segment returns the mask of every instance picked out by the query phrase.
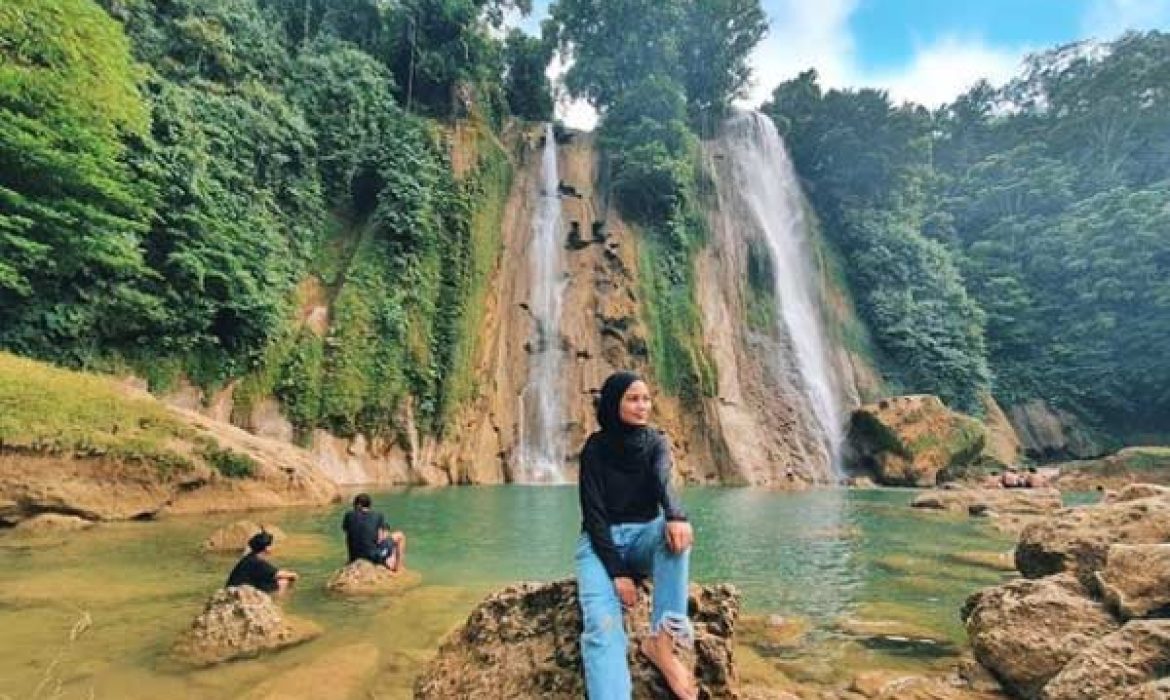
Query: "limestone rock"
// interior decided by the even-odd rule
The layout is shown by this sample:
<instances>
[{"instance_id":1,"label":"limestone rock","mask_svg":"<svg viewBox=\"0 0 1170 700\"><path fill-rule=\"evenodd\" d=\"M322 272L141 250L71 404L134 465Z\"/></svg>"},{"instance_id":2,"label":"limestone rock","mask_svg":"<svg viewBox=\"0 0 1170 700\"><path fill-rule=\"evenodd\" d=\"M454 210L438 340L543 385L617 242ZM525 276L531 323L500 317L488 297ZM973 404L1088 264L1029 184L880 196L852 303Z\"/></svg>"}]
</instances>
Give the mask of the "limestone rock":
<instances>
[{"instance_id":1,"label":"limestone rock","mask_svg":"<svg viewBox=\"0 0 1170 700\"><path fill-rule=\"evenodd\" d=\"M66 515L54 513L43 513L18 523L14 529L19 532L40 534L45 533L54 533L76 531L90 528L96 525L93 521L71 515Z\"/></svg>"},{"instance_id":2,"label":"limestone rock","mask_svg":"<svg viewBox=\"0 0 1170 700\"><path fill-rule=\"evenodd\" d=\"M1117 503L1133 501L1155 496L1170 496L1170 487L1155 484L1143 483L1132 483L1122 487L1118 492L1107 494L1103 502L1108 503Z\"/></svg>"},{"instance_id":3,"label":"limestone rock","mask_svg":"<svg viewBox=\"0 0 1170 700\"><path fill-rule=\"evenodd\" d=\"M868 700L971 700L988 697L1002 697L997 694L991 695L965 688L955 686L941 679L907 673L879 669L860 672L854 677L850 685L849 690Z\"/></svg>"},{"instance_id":4,"label":"limestone rock","mask_svg":"<svg viewBox=\"0 0 1170 700\"><path fill-rule=\"evenodd\" d=\"M1170 700L1170 678L1163 678L1156 681L1154 681L1123 690L1116 696L1117 700Z\"/></svg>"},{"instance_id":5,"label":"limestone rock","mask_svg":"<svg viewBox=\"0 0 1170 700\"><path fill-rule=\"evenodd\" d=\"M1104 570L1096 572L1097 587L1106 603L1123 619L1146 617L1152 612L1165 610L1170 604L1170 544L1119 545L1109 547Z\"/></svg>"},{"instance_id":6,"label":"limestone rock","mask_svg":"<svg viewBox=\"0 0 1170 700\"><path fill-rule=\"evenodd\" d=\"M1062 489L1076 491L1088 491L1104 489L1121 489L1129 485L1144 482L1163 485L1170 484L1170 447L1139 446L1124 448L1113 454L1097 459L1072 461L1058 465L1060 470L1059 485ZM1157 490L1150 488L1148 496Z\"/></svg>"},{"instance_id":7,"label":"limestone rock","mask_svg":"<svg viewBox=\"0 0 1170 700\"><path fill-rule=\"evenodd\" d=\"M970 464L979 456L984 447L986 436L984 427L979 421L948 409L937 397L930 395L915 395L891 398L862 407L853 413L850 424L848 442L859 466L873 471L879 482L888 485L911 486L932 486L936 484L939 472L946 468Z\"/></svg>"},{"instance_id":8,"label":"limestone rock","mask_svg":"<svg viewBox=\"0 0 1170 700\"><path fill-rule=\"evenodd\" d=\"M1011 407L1008 413L1026 455L1036 458L1080 458L1093 457L1102 454L1103 450L1078 419L1070 413L1058 409L1054 409L1042 400L1035 399Z\"/></svg>"},{"instance_id":9,"label":"limestone rock","mask_svg":"<svg viewBox=\"0 0 1170 700\"><path fill-rule=\"evenodd\" d=\"M204 666L243 657L248 657L298 644L318 636L322 631L316 624L284 615L269 595L250 586L222 588L212 595L189 629L182 633L171 651L175 658L195 666Z\"/></svg>"},{"instance_id":10,"label":"limestone rock","mask_svg":"<svg viewBox=\"0 0 1170 700\"><path fill-rule=\"evenodd\" d=\"M1038 580L1017 580L981 591L971 596L965 604L962 614L975 657L1001 681L1007 689L1024 698L1036 698L1042 687L1090 642L1115 630L1117 625L1102 605L1088 598L1086 590L1073 575L1063 574Z\"/></svg>"},{"instance_id":11,"label":"limestone rock","mask_svg":"<svg viewBox=\"0 0 1170 700\"><path fill-rule=\"evenodd\" d=\"M277 527L270 525L265 525L249 520L240 520L220 528L211 534L200 546L201 550L208 553L239 554L246 549L248 540L263 529L272 534L278 544L286 540L285 533Z\"/></svg>"},{"instance_id":12,"label":"limestone rock","mask_svg":"<svg viewBox=\"0 0 1170 700\"><path fill-rule=\"evenodd\" d=\"M1063 509L1051 518L1028 525L1023 531L1016 549L1016 566L1025 577L1034 578L1065 571L1075 572L1088 587L1095 583L1093 573L1103 568L1109 547L1115 543L1152 544L1170 541L1170 498L1152 497L1117 503Z\"/></svg>"},{"instance_id":13,"label":"limestone rock","mask_svg":"<svg viewBox=\"0 0 1170 700\"><path fill-rule=\"evenodd\" d=\"M1095 700L1115 697L1126 689L1157 680L1170 665L1170 620L1134 620L1120 629L1084 647L1045 687L1040 697L1044 700Z\"/></svg>"},{"instance_id":14,"label":"limestone rock","mask_svg":"<svg viewBox=\"0 0 1170 700\"><path fill-rule=\"evenodd\" d=\"M923 492L911 501L911 507L969 513L974 509L987 510L997 513L1006 514L1041 515L1054 513L1063 507L1059 490L1048 488L1024 489L994 489L972 488L970 489L937 489Z\"/></svg>"},{"instance_id":15,"label":"limestone rock","mask_svg":"<svg viewBox=\"0 0 1170 700\"><path fill-rule=\"evenodd\" d=\"M325 586L328 590L339 595L356 596L383 595L397 593L414 587L421 583L421 574L413 570L403 570L396 575L384 566L380 566L366 560L356 560L333 573Z\"/></svg>"},{"instance_id":16,"label":"limestone rock","mask_svg":"<svg viewBox=\"0 0 1170 700\"><path fill-rule=\"evenodd\" d=\"M471 614L465 624L450 634L443 642L436 656L415 683L415 700L454 700L488 697L542 698L548 700L574 700L585 696L579 649L581 622L574 581L564 580L547 584L525 583L511 586L489 596ZM704 698L732 700L735 696L736 673L732 654L734 630L739 611L739 596L733 586L691 586L690 616L697 635L693 660ZM636 700L671 697L659 675L637 649L637 644L648 631L649 596L643 592L639 603L627 617L627 628L631 633L628 654Z\"/></svg>"},{"instance_id":17,"label":"limestone rock","mask_svg":"<svg viewBox=\"0 0 1170 700\"><path fill-rule=\"evenodd\" d=\"M985 446L983 452L983 462L1002 467L1009 467L1019 464L1022 450L1020 439L1006 414L992 396L988 393L981 393L980 400L984 410L984 421L987 433Z\"/></svg>"}]
</instances>

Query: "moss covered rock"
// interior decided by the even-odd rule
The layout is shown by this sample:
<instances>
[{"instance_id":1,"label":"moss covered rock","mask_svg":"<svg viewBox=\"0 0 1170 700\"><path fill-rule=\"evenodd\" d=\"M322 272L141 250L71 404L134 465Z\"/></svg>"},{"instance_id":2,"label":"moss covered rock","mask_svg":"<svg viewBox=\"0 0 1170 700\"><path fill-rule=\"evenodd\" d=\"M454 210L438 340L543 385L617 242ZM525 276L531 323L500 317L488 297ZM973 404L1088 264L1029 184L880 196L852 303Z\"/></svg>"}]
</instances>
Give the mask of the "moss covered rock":
<instances>
[{"instance_id":1,"label":"moss covered rock","mask_svg":"<svg viewBox=\"0 0 1170 700\"><path fill-rule=\"evenodd\" d=\"M853 413L850 423L848 441L855 468L871 471L879 482L886 485L909 486L929 486L937 483L939 472L944 469L968 465L977 461L983 451L986 439L986 430L980 421L948 409L937 396L930 395L915 395L889 398L862 407Z\"/></svg>"}]
</instances>

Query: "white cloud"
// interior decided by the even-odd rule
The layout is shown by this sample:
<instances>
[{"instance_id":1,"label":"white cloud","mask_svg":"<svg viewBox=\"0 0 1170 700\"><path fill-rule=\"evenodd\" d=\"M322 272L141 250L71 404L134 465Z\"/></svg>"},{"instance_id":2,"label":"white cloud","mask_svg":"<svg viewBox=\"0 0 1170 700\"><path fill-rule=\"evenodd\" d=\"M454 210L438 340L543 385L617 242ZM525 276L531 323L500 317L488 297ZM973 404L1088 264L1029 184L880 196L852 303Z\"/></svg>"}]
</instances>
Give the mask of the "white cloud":
<instances>
[{"instance_id":1,"label":"white cloud","mask_svg":"<svg viewBox=\"0 0 1170 700\"><path fill-rule=\"evenodd\" d=\"M853 38L848 26L849 17L857 8L858 0L820 0L814 3L803 0L781 0L777 2L767 3L770 26L770 31L754 52L753 61L753 86L747 102L758 104L768 98L776 85L811 67L815 67L824 85L843 86L856 74Z\"/></svg>"},{"instance_id":2,"label":"white cloud","mask_svg":"<svg viewBox=\"0 0 1170 700\"><path fill-rule=\"evenodd\" d=\"M1170 26L1170 0L1093 0L1082 19L1082 31L1085 36L1090 36L1102 40L1110 40L1127 30L1136 29L1146 29Z\"/></svg>"},{"instance_id":3,"label":"white cloud","mask_svg":"<svg viewBox=\"0 0 1170 700\"><path fill-rule=\"evenodd\" d=\"M1026 47L1005 50L993 48L977 40L964 40L957 37L945 37L933 43L916 49L912 62L902 70L885 74L873 74L861 79L863 84L886 89L896 102L911 101L931 107L936 107L952 100L982 79L998 85L1010 80L1020 69L1023 57L1031 50Z\"/></svg>"},{"instance_id":4,"label":"white cloud","mask_svg":"<svg viewBox=\"0 0 1170 700\"><path fill-rule=\"evenodd\" d=\"M912 58L906 65L895 70L872 71L860 66L848 20L858 5L858 0L821 0L813 4L803 0L778 0L770 4L771 31L754 53L755 84L747 102L756 106L766 100L776 85L811 67L816 69L823 86L841 88L877 87L887 89L896 102L908 100L934 107L953 99L979 80L985 78L994 83L1004 82L1014 74L1030 47L995 48L974 37L944 36L916 47Z\"/></svg>"}]
</instances>

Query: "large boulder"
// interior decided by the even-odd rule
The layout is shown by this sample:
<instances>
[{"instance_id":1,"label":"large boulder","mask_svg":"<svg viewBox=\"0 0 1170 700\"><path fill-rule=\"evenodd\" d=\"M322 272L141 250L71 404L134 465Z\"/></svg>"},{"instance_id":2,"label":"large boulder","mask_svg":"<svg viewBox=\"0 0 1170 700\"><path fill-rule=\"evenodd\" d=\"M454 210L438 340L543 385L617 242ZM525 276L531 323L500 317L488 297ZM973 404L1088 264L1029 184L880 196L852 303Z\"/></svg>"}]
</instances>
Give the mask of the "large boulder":
<instances>
[{"instance_id":1,"label":"large boulder","mask_svg":"<svg viewBox=\"0 0 1170 700\"><path fill-rule=\"evenodd\" d=\"M1000 514L1043 515L1055 513L1063 507L1060 491L1048 488L1022 489L958 488L960 489L936 489L923 492L912 500L911 506L918 508L944 510L965 513L989 512Z\"/></svg>"},{"instance_id":2,"label":"large boulder","mask_svg":"<svg viewBox=\"0 0 1170 700\"><path fill-rule=\"evenodd\" d=\"M1094 573L1104 567L1108 550L1114 543L1153 544L1170 541L1170 498L1156 496L1129 501L1064 509L1051 518L1027 526L1023 531L1016 549L1016 567L1026 577L1035 578L1066 571L1076 573L1087 586L1095 583Z\"/></svg>"},{"instance_id":3,"label":"large boulder","mask_svg":"<svg viewBox=\"0 0 1170 700\"><path fill-rule=\"evenodd\" d=\"M1127 620L1164 612L1170 607L1170 544L1147 544L1143 545L1114 545L1109 548L1104 569L1096 573L1097 588L1105 602L1121 618Z\"/></svg>"},{"instance_id":4,"label":"large boulder","mask_svg":"<svg viewBox=\"0 0 1170 700\"><path fill-rule=\"evenodd\" d=\"M404 570L394 574L387 568L368 561L359 559L334 572L325 586L332 593L348 596L365 596L394 594L414 587L421 583L421 575L413 570Z\"/></svg>"},{"instance_id":5,"label":"large boulder","mask_svg":"<svg viewBox=\"0 0 1170 700\"><path fill-rule=\"evenodd\" d=\"M939 472L947 468L972 464L984 449L986 435L984 427L978 420L950 410L937 397L930 395L915 395L890 398L861 407L852 414L848 436L849 447L854 459L861 468L872 470L879 482L887 485L910 486L932 486L937 483Z\"/></svg>"},{"instance_id":6,"label":"large boulder","mask_svg":"<svg viewBox=\"0 0 1170 700\"><path fill-rule=\"evenodd\" d=\"M314 623L284 615L269 595L250 586L223 588L214 593L190 627L180 635L171 652L177 660L196 666L205 666L238 658L254 656L308 641L321 633L321 629Z\"/></svg>"},{"instance_id":7,"label":"large boulder","mask_svg":"<svg viewBox=\"0 0 1170 700\"><path fill-rule=\"evenodd\" d=\"M1097 700L1116 697L1127 689L1158 680L1170 666L1170 620L1134 620L1120 629L1085 646L1044 688L1040 697L1044 700Z\"/></svg>"},{"instance_id":8,"label":"large boulder","mask_svg":"<svg viewBox=\"0 0 1170 700\"><path fill-rule=\"evenodd\" d=\"M415 700L454 700L488 697L506 697L574 700L586 696L578 643L582 626L575 581L565 580L545 584L527 583L511 586L491 595L473 610L466 623L445 638L437 655L415 683ZM733 634L739 611L739 597L734 587L727 585L691 587L689 610L696 632L694 660L703 698L732 700L736 695L733 655ZM631 632L628 654L636 699L672 697L658 673L638 651L638 642L648 633L649 595L643 594L638 605L627 615L627 629Z\"/></svg>"},{"instance_id":9,"label":"large boulder","mask_svg":"<svg viewBox=\"0 0 1170 700\"><path fill-rule=\"evenodd\" d=\"M1034 458L1053 459L1081 459L1101 455L1104 450L1079 419L1070 413L1050 406L1042 400L1034 399L1029 401L1011 406L1008 413L1026 455Z\"/></svg>"},{"instance_id":10,"label":"large boulder","mask_svg":"<svg viewBox=\"0 0 1170 700\"><path fill-rule=\"evenodd\" d=\"M287 540L285 534L281 529L271 525L265 525L249 520L240 520L215 530L199 547L205 553L228 554L240 554L246 549L248 540L263 529L271 534L277 543L283 543Z\"/></svg>"},{"instance_id":11,"label":"large boulder","mask_svg":"<svg viewBox=\"0 0 1170 700\"><path fill-rule=\"evenodd\" d=\"M1089 643L1115 630L1117 624L1102 605L1090 599L1086 590L1073 575L1064 574L1038 580L1021 579L983 590L971 596L965 604L962 614L975 658L1002 682L1008 690L1023 698L1036 698L1043 686Z\"/></svg>"}]
</instances>

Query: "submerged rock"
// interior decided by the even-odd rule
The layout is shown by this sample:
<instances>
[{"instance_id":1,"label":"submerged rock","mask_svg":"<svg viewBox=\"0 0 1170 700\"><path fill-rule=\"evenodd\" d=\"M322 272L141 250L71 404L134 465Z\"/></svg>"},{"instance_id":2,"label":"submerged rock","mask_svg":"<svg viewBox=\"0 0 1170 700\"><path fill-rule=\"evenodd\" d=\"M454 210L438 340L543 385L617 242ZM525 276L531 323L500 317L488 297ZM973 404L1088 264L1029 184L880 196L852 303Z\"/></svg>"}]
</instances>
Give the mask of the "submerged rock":
<instances>
[{"instance_id":1,"label":"submerged rock","mask_svg":"<svg viewBox=\"0 0 1170 700\"><path fill-rule=\"evenodd\" d=\"M898 671L877 669L862 672L854 676L848 690L856 695L846 697L860 697L869 700L975 700L981 698L1003 697L998 694L992 695L953 685L945 680Z\"/></svg>"},{"instance_id":2,"label":"submerged rock","mask_svg":"<svg viewBox=\"0 0 1170 700\"><path fill-rule=\"evenodd\" d=\"M452 700L488 697L566 700L585 697L579 646L581 619L575 581L564 580L545 584L525 583L512 586L491 595L473 610L466 623L446 638L434 659L415 683L415 700ZM730 585L702 586L692 585L689 609L697 636L693 657L702 697L729 700L736 697L733 635L739 611L738 592ZM631 632L628 656L634 684L634 699L672 697L655 668L639 653L637 644L648 631L649 597L645 592L627 618L627 629Z\"/></svg>"},{"instance_id":3,"label":"submerged rock","mask_svg":"<svg viewBox=\"0 0 1170 700\"><path fill-rule=\"evenodd\" d=\"M249 520L240 520L220 528L213 533L199 546L202 552L222 554L239 554L246 549L248 540L263 529L273 535L276 543L283 544L286 540L286 535L280 528L269 525L265 525Z\"/></svg>"},{"instance_id":4,"label":"submerged rock","mask_svg":"<svg viewBox=\"0 0 1170 700\"><path fill-rule=\"evenodd\" d=\"M357 697L371 697L361 692L377 671L380 654L376 645L367 642L349 645L334 649L272 676L244 696L244 700L289 700L293 698L311 698L315 700L346 700Z\"/></svg>"},{"instance_id":5,"label":"submerged rock","mask_svg":"<svg viewBox=\"0 0 1170 700\"><path fill-rule=\"evenodd\" d=\"M333 573L327 583L326 588L335 594L353 596L386 595L403 591L421 584L421 574L413 570L404 570L396 574L386 568L365 560L356 560Z\"/></svg>"},{"instance_id":6,"label":"submerged rock","mask_svg":"<svg viewBox=\"0 0 1170 700\"><path fill-rule=\"evenodd\" d=\"M1089 598L1086 590L1073 575L1064 574L1038 580L1023 579L983 590L971 596L965 604L962 614L975 657L1001 681L1007 689L1024 698L1037 698L1041 688L1090 642L1115 630L1117 624L1103 606Z\"/></svg>"},{"instance_id":7,"label":"submerged rock","mask_svg":"<svg viewBox=\"0 0 1170 700\"><path fill-rule=\"evenodd\" d=\"M180 635L173 647L172 654L178 660L196 666L204 666L280 649L307 641L319 635L322 631L315 623L285 615L269 595L250 586L222 588L212 595L190 627Z\"/></svg>"},{"instance_id":8,"label":"submerged rock","mask_svg":"<svg viewBox=\"0 0 1170 700\"><path fill-rule=\"evenodd\" d=\"M1042 515L1055 513L1063 507L1059 490L1048 488L998 489L970 488L972 489L940 489L923 492L912 500L911 506L916 508L942 510L972 514L982 511L989 511L998 514L1033 515Z\"/></svg>"},{"instance_id":9,"label":"submerged rock","mask_svg":"<svg viewBox=\"0 0 1170 700\"><path fill-rule=\"evenodd\" d=\"M906 486L932 486L937 483L939 472L946 468L970 464L979 457L984 447L986 436L985 427L977 420L948 409L939 398L931 395L916 395L890 398L864 406L854 412L851 418L848 439L850 448L862 468L872 470L879 482L887 485Z\"/></svg>"},{"instance_id":10,"label":"submerged rock","mask_svg":"<svg viewBox=\"0 0 1170 700\"><path fill-rule=\"evenodd\" d=\"M41 534L77 531L93 527L97 523L77 516L52 513L43 513L19 522L14 529L19 532Z\"/></svg>"}]
</instances>

